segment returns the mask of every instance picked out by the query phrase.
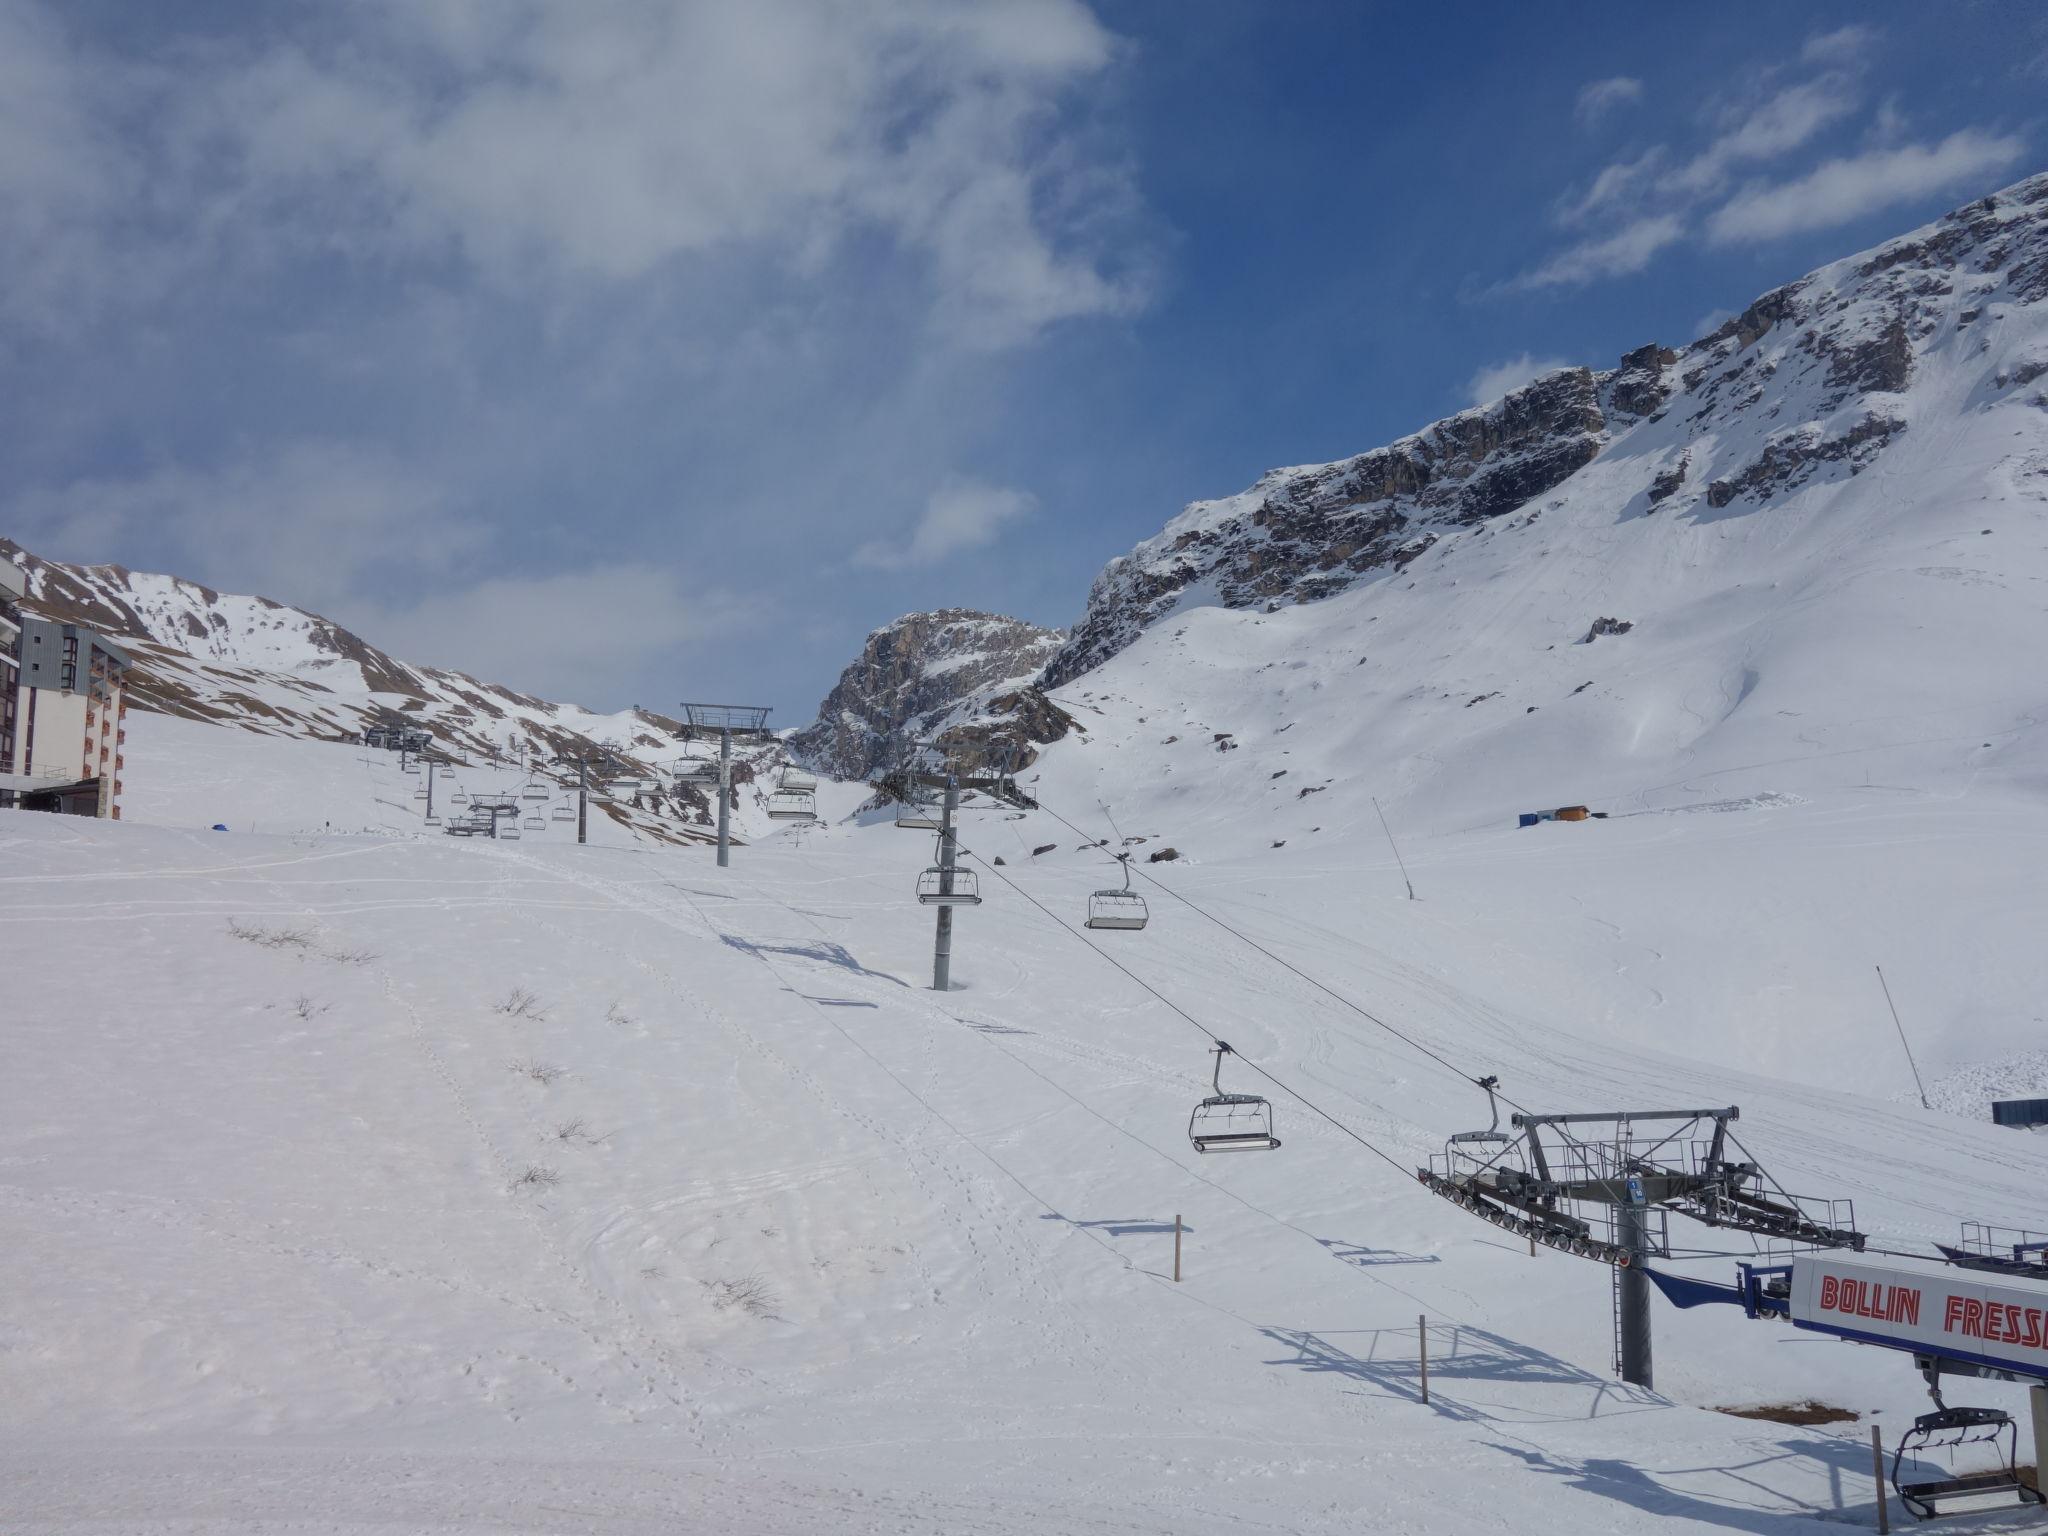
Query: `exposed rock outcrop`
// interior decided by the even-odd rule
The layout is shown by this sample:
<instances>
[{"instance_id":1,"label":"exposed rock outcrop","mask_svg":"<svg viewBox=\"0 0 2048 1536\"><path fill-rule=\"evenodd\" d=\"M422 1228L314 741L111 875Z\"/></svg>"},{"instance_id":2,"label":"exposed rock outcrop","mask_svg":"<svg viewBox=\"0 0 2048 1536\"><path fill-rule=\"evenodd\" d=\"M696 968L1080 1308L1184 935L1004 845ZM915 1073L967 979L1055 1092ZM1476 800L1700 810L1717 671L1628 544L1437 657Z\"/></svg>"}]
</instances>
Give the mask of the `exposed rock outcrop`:
<instances>
[{"instance_id":1,"label":"exposed rock outcrop","mask_svg":"<svg viewBox=\"0 0 2048 1536\"><path fill-rule=\"evenodd\" d=\"M1064 632L997 615L961 609L909 614L874 632L820 706L818 720L789 739L791 755L812 768L842 779L866 779L898 762L913 743L943 738L969 758L1028 756L1031 743L1059 739L1072 721L1032 683L1066 638Z\"/></svg>"}]
</instances>

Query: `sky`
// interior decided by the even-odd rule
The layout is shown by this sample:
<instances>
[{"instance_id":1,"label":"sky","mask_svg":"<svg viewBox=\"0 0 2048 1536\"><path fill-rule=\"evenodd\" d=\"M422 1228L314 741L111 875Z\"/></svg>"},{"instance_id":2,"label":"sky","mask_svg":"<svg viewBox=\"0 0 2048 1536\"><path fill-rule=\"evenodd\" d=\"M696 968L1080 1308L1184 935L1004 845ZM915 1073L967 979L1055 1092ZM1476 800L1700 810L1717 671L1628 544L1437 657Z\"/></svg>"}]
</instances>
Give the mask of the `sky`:
<instances>
[{"instance_id":1,"label":"sky","mask_svg":"<svg viewBox=\"0 0 2048 1536\"><path fill-rule=\"evenodd\" d=\"M396 655L600 708L712 698L773 705L776 724L802 724L869 631L908 611L963 605L1069 625L1100 568L1195 499L1233 494L1270 468L1361 453L1562 364L1606 366L1645 341L1684 344L1772 287L2048 166L2048 7L2029 4L1454 7L1312 0L353 0L0 0L0 530L45 557L156 569L314 609Z\"/></svg>"}]
</instances>

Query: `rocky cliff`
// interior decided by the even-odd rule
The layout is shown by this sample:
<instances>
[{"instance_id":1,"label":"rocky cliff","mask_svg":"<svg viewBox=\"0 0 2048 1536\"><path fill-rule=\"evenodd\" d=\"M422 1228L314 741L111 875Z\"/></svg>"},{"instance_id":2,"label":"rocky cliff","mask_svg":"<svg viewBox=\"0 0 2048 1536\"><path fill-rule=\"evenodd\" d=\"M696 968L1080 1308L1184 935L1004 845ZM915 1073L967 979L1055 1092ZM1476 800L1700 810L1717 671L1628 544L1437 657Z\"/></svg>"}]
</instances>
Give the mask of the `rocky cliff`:
<instances>
[{"instance_id":1,"label":"rocky cliff","mask_svg":"<svg viewBox=\"0 0 2048 1536\"><path fill-rule=\"evenodd\" d=\"M899 761L910 744L979 723L988 731L1008 727L1022 739L1050 740L1060 733L1059 714L1031 684L1062 647L1066 634L1007 617L961 609L909 614L872 633L859 655L820 705L818 721L789 739L790 754L821 772L843 779L867 778Z\"/></svg>"},{"instance_id":2,"label":"rocky cliff","mask_svg":"<svg viewBox=\"0 0 2048 1536\"><path fill-rule=\"evenodd\" d=\"M1188 604L1251 608L1316 601L1364 582L1390 579L1440 540L1540 516L1546 501L1597 463L1632 461L1643 472L1610 477L1614 516L1714 513L1741 503L1759 506L1815 480L1860 474L1912 423L1908 391L1925 351L1937 338L1996 325L2003 310L2048 298L2048 174L1962 208L1938 222L1766 294L1716 331L1679 351L1652 344L1625 355L1614 369L1560 369L1489 405L1459 413L1385 447L1326 465L1275 470L1238 496L1191 504L1154 537L1109 563L1094 582L1085 613L1046 670L1043 684L1056 687L1098 666L1150 626ZM2015 366L1996 387L2022 390L2048 369L2048 358Z\"/></svg>"}]
</instances>

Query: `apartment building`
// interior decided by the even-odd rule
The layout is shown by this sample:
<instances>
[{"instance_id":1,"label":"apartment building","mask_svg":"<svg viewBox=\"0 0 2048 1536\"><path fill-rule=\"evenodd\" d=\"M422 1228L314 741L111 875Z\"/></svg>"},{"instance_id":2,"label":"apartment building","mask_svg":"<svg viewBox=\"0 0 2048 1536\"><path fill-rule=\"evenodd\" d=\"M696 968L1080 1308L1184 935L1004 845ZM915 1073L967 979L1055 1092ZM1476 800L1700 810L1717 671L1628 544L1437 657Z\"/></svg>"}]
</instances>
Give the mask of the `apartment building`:
<instances>
[{"instance_id":1,"label":"apartment building","mask_svg":"<svg viewBox=\"0 0 2048 1536\"><path fill-rule=\"evenodd\" d=\"M25 573L11 561L0 559L0 776L10 772L15 750L16 720L19 668L18 654L22 623L19 602L25 594ZM0 784L0 808L12 805L14 792Z\"/></svg>"},{"instance_id":2,"label":"apartment building","mask_svg":"<svg viewBox=\"0 0 2048 1536\"><path fill-rule=\"evenodd\" d=\"M0 756L0 791L24 808L119 819L125 739L125 680L133 659L111 640L79 626L17 613L13 620L14 652L7 676L11 720Z\"/></svg>"}]
</instances>

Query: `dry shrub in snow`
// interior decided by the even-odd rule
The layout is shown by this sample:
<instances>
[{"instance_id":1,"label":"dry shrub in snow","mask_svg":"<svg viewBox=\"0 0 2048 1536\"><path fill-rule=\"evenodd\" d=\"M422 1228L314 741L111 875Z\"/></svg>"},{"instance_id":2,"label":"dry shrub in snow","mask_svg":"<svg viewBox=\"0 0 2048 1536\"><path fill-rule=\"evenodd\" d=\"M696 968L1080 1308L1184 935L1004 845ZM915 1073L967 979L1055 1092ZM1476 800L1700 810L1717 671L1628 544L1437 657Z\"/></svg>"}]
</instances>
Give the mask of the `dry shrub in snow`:
<instances>
[{"instance_id":1,"label":"dry shrub in snow","mask_svg":"<svg viewBox=\"0 0 2048 1536\"><path fill-rule=\"evenodd\" d=\"M724 1278L700 1282L710 1294L714 1309L721 1311L737 1308L752 1316L760 1317L773 1316L776 1299L766 1280L757 1273L737 1278Z\"/></svg>"},{"instance_id":2,"label":"dry shrub in snow","mask_svg":"<svg viewBox=\"0 0 2048 1536\"><path fill-rule=\"evenodd\" d=\"M553 1188L560 1183L560 1173L555 1169L546 1165L530 1164L521 1174L514 1179L512 1187L516 1190L544 1190Z\"/></svg>"},{"instance_id":3,"label":"dry shrub in snow","mask_svg":"<svg viewBox=\"0 0 2048 1536\"><path fill-rule=\"evenodd\" d=\"M514 1019L525 1019L537 1022L545 1022L548 1012L541 1004L536 994L523 987L515 987L495 1007L495 1011Z\"/></svg>"},{"instance_id":4,"label":"dry shrub in snow","mask_svg":"<svg viewBox=\"0 0 2048 1536\"><path fill-rule=\"evenodd\" d=\"M567 1069L543 1061L521 1060L508 1063L508 1069L526 1077L544 1087L567 1075Z\"/></svg>"},{"instance_id":5,"label":"dry shrub in snow","mask_svg":"<svg viewBox=\"0 0 2048 1536\"><path fill-rule=\"evenodd\" d=\"M305 950L311 948L313 941L310 930L299 928L269 928L231 918L228 922L228 932L235 938L272 950L293 949Z\"/></svg>"}]
</instances>

